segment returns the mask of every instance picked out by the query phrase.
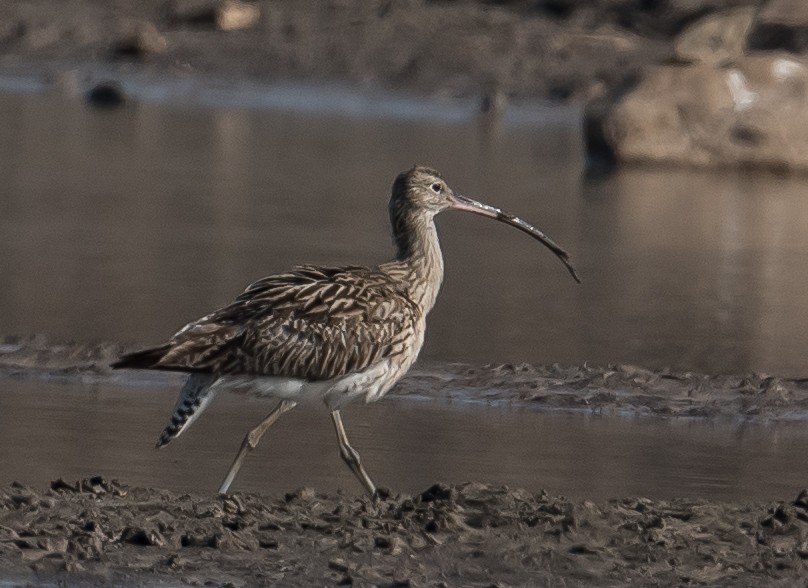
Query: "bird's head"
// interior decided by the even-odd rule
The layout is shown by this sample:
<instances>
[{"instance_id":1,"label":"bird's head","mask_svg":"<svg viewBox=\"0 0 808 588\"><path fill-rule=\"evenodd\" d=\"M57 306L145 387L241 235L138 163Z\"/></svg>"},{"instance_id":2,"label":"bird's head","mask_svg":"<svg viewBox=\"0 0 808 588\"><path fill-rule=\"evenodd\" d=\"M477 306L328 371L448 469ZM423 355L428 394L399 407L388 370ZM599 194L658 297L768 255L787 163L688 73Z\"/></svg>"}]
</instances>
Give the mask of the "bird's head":
<instances>
[{"instance_id":1,"label":"bird's head","mask_svg":"<svg viewBox=\"0 0 808 588\"><path fill-rule=\"evenodd\" d=\"M391 211L410 212L431 215L436 214L451 207L452 203L453 191L437 171L423 166L414 166L414 167L398 175L393 183L391 202Z\"/></svg>"},{"instance_id":2,"label":"bird's head","mask_svg":"<svg viewBox=\"0 0 808 588\"><path fill-rule=\"evenodd\" d=\"M395 228L404 219L412 216L429 218L445 210L459 210L469 212L497 220L525 232L551 250L562 262L576 281L580 283L580 279L570 262L567 252L536 227L515 216L496 208L464 196L451 188L437 171L423 166L416 166L398 175L393 184L390 205L391 219Z\"/></svg>"}]
</instances>

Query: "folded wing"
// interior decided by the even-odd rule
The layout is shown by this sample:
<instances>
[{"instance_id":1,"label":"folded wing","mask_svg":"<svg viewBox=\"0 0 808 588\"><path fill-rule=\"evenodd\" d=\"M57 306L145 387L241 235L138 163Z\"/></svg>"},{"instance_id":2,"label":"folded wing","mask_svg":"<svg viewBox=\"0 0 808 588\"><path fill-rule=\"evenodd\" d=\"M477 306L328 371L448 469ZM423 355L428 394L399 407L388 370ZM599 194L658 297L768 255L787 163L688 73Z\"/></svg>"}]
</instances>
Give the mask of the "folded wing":
<instances>
[{"instance_id":1,"label":"folded wing","mask_svg":"<svg viewBox=\"0 0 808 588\"><path fill-rule=\"evenodd\" d=\"M231 304L184 327L164 345L125 356L112 367L121 368L157 369L218 374L245 374L294 377L310 380L329 379L364 369L388 357L405 351L408 339L420 318L420 311L397 282L382 271L357 267L329 268L302 266L291 272L267 277L252 284Z\"/></svg>"}]
</instances>

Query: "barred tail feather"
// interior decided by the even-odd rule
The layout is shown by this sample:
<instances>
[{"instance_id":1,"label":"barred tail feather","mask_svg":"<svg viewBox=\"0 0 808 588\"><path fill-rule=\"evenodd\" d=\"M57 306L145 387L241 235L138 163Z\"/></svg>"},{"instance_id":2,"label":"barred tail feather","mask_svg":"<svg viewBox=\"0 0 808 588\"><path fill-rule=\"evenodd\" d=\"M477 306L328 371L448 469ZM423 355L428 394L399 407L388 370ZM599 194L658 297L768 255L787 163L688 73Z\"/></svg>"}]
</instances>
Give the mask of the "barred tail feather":
<instances>
[{"instance_id":1,"label":"barred tail feather","mask_svg":"<svg viewBox=\"0 0 808 588\"><path fill-rule=\"evenodd\" d=\"M161 434L155 447L161 448L177 437L193 423L201 414L213 399L216 391L210 387L216 378L209 374L191 374L182 388L169 423Z\"/></svg>"},{"instance_id":2,"label":"barred tail feather","mask_svg":"<svg viewBox=\"0 0 808 588\"><path fill-rule=\"evenodd\" d=\"M127 354L123 356L110 366L114 369L120 369L124 368L135 369L152 369L162 359L166 352L170 350L171 346L167 344L159 347L142 350Z\"/></svg>"}]
</instances>

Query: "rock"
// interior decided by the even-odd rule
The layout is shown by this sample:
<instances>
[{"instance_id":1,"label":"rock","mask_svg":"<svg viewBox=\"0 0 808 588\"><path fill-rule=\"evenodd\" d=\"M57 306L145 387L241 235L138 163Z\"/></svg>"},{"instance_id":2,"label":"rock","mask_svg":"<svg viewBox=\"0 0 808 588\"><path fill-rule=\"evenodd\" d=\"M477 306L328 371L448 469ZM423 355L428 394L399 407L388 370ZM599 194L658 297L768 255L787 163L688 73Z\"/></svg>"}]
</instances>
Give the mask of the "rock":
<instances>
[{"instance_id":1,"label":"rock","mask_svg":"<svg viewBox=\"0 0 808 588\"><path fill-rule=\"evenodd\" d=\"M710 15L696 22L688 27L677 37L674 47L676 56L682 61L703 63L717 65L739 59L743 54L747 36L752 26L756 11L755 7L743 7L728 11Z\"/></svg>"},{"instance_id":2,"label":"rock","mask_svg":"<svg viewBox=\"0 0 808 588\"><path fill-rule=\"evenodd\" d=\"M200 26L214 27L219 30L228 31L250 28L260 20L260 9L258 5L238 0L175 0L169 8L169 20L175 23L179 23Z\"/></svg>"},{"instance_id":3,"label":"rock","mask_svg":"<svg viewBox=\"0 0 808 588\"><path fill-rule=\"evenodd\" d=\"M799 53L808 52L808 3L803 0L770 0L760 11L753 29L750 33L748 44L749 48L755 50L772 50L779 49Z\"/></svg>"},{"instance_id":4,"label":"rock","mask_svg":"<svg viewBox=\"0 0 808 588\"><path fill-rule=\"evenodd\" d=\"M155 25L149 22L137 24L134 30L123 35L119 41L114 44L112 51L114 56L118 57L143 58L148 56L165 52L167 48L167 42L165 38L157 29Z\"/></svg>"},{"instance_id":5,"label":"rock","mask_svg":"<svg viewBox=\"0 0 808 588\"><path fill-rule=\"evenodd\" d=\"M249 28L257 24L260 18L260 10L257 5L235 0L229 0L222 3L217 7L216 16L216 26L218 30L227 31L245 29Z\"/></svg>"},{"instance_id":6,"label":"rock","mask_svg":"<svg viewBox=\"0 0 808 588\"><path fill-rule=\"evenodd\" d=\"M120 85L114 82L101 82L92 87L87 93L86 98L88 104L96 107L105 108L112 108L120 106L124 104L126 100L125 95Z\"/></svg>"},{"instance_id":7,"label":"rock","mask_svg":"<svg viewBox=\"0 0 808 588\"><path fill-rule=\"evenodd\" d=\"M780 169L808 169L808 61L782 52L742 57L732 67L718 68L703 64L683 66L659 66L648 71L636 87L620 99L606 118L604 133L618 160L624 162L669 163L705 166L759 166Z\"/></svg>"},{"instance_id":8,"label":"rock","mask_svg":"<svg viewBox=\"0 0 808 588\"><path fill-rule=\"evenodd\" d=\"M165 544L165 541L158 531L152 529L148 529L141 527L125 527L121 533L120 542L142 546L161 546Z\"/></svg>"},{"instance_id":9,"label":"rock","mask_svg":"<svg viewBox=\"0 0 808 588\"><path fill-rule=\"evenodd\" d=\"M431 502L439 500L449 500L452 495L452 491L450 487L440 483L434 484L420 495L421 502Z\"/></svg>"},{"instance_id":10,"label":"rock","mask_svg":"<svg viewBox=\"0 0 808 588\"><path fill-rule=\"evenodd\" d=\"M344 559L340 558L334 558L329 560L327 564L330 569L341 572L347 572L350 570L350 566L346 563Z\"/></svg>"}]
</instances>

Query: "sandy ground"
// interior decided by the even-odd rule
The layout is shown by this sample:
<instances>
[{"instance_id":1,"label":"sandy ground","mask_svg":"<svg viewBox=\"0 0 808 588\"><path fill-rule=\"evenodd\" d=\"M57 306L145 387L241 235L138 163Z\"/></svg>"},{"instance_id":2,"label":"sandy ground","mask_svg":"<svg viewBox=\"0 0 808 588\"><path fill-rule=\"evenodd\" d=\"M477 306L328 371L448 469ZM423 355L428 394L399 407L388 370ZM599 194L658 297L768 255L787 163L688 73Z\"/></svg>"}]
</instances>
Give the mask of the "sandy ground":
<instances>
[{"instance_id":1,"label":"sandy ground","mask_svg":"<svg viewBox=\"0 0 808 588\"><path fill-rule=\"evenodd\" d=\"M129 488L109 480L97 478L76 481L55 480L48 489L16 485L0 490L0 580L96 585L302 585L415 586L615 586L630 585L789 586L802 581L808 571L808 499L804 492L790 500L764 504L681 499L666 501L630 497L597 503L472 483L451 488L437 484L416 496L388 495L377 503L357 494L322 495L311 489L290 490L285 496L182 494L154 488ZM435 364L417 367L397 388L394 394L471 399L480 395L485 402L525 402L562 410L759 419L801 418L808 400L808 382L757 375L735 376L657 373L630 366L599 367L467 366ZM5 338L0 343L0 377L96 380L111 378L107 363L124 349L119 344L56 344L43 337Z\"/></svg>"}]
</instances>

